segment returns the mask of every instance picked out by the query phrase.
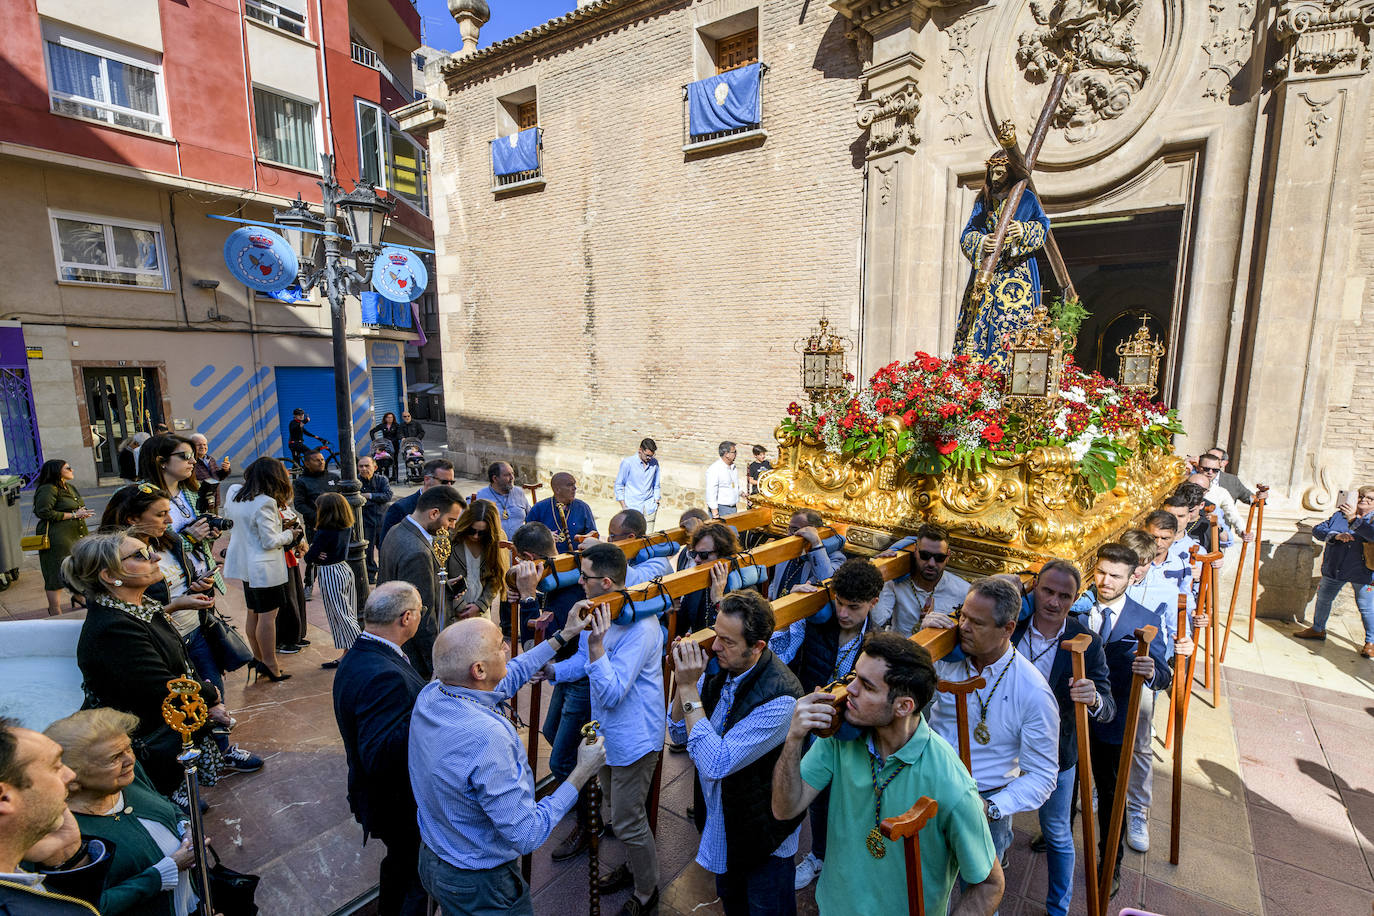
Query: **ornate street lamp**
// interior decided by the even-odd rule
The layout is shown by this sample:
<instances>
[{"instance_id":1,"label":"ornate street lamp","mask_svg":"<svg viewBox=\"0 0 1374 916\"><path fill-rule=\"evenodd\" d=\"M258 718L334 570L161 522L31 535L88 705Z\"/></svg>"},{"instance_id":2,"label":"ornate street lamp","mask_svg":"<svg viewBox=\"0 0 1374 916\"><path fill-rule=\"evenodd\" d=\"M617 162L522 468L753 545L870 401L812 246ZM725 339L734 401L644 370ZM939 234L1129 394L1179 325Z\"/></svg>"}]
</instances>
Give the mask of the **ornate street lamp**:
<instances>
[{"instance_id":1,"label":"ornate street lamp","mask_svg":"<svg viewBox=\"0 0 1374 916\"><path fill-rule=\"evenodd\" d=\"M382 198L377 194L375 185L365 181L356 181L354 190L338 198L336 204L343 212L352 240L352 247L355 260L361 265L370 265L380 251L383 235L391 214L396 205L396 198Z\"/></svg>"},{"instance_id":2,"label":"ornate street lamp","mask_svg":"<svg viewBox=\"0 0 1374 916\"><path fill-rule=\"evenodd\" d=\"M1142 315L1142 324L1133 336L1116 345L1116 353L1121 359L1118 379L1124 387L1140 391L1151 398L1155 392L1160 360L1166 351L1164 343L1150 334L1148 327L1148 315Z\"/></svg>"},{"instance_id":3,"label":"ornate street lamp","mask_svg":"<svg viewBox=\"0 0 1374 916\"><path fill-rule=\"evenodd\" d=\"M828 318L821 318L815 331L809 336L798 341L795 348L802 354L801 372L803 389L814 404L828 399L846 390L846 354L851 341L830 331Z\"/></svg>"},{"instance_id":4,"label":"ornate street lamp","mask_svg":"<svg viewBox=\"0 0 1374 916\"><path fill-rule=\"evenodd\" d=\"M314 286L314 275L322 268L324 220L311 211L299 195L287 211L274 210L274 220L297 255L299 268L298 285L303 291Z\"/></svg>"}]
</instances>

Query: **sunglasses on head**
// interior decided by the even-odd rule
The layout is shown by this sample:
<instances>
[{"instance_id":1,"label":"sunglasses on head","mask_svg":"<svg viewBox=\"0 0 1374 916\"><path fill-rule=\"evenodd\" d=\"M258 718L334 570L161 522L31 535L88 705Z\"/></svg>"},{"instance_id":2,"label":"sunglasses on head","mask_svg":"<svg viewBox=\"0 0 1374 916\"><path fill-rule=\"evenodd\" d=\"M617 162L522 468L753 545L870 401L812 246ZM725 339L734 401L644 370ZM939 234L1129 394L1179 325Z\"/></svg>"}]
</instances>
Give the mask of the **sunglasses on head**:
<instances>
[{"instance_id":1,"label":"sunglasses on head","mask_svg":"<svg viewBox=\"0 0 1374 916\"><path fill-rule=\"evenodd\" d=\"M948 559L949 554L942 552L933 552L922 550L918 551L919 558L923 561L928 561L932 560L943 563Z\"/></svg>"}]
</instances>

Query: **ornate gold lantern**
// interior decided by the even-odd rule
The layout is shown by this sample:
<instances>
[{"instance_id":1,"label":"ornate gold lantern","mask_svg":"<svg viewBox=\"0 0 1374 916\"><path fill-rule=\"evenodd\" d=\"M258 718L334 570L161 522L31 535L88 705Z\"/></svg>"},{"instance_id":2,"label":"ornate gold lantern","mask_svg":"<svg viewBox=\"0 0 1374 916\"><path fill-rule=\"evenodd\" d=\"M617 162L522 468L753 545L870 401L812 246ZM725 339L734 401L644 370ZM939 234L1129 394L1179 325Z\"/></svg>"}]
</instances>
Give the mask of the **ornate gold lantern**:
<instances>
[{"instance_id":1,"label":"ornate gold lantern","mask_svg":"<svg viewBox=\"0 0 1374 916\"><path fill-rule=\"evenodd\" d=\"M1142 315L1142 325L1133 336L1116 345L1116 354L1121 358L1118 379L1123 386L1140 391L1147 396L1153 396L1156 388L1160 359L1167 350L1162 342L1150 334L1148 327L1148 315Z\"/></svg>"},{"instance_id":2,"label":"ornate gold lantern","mask_svg":"<svg viewBox=\"0 0 1374 916\"><path fill-rule=\"evenodd\" d=\"M802 387L813 404L847 391L846 374L846 354L850 343L848 339L835 334L830 330L828 318L820 318L817 330L809 336L798 341L796 348L802 355Z\"/></svg>"},{"instance_id":3,"label":"ornate gold lantern","mask_svg":"<svg viewBox=\"0 0 1374 916\"><path fill-rule=\"evenodd\" d=\"M1063 361L1063 342L1061 333L1052 325L1046 308L1040 305L1033 312L1029 323L1009 336L1004 346L1008 351L1008 371L1006 397L1040 400L1057 398Z\"/></svg>"}]
</instances>

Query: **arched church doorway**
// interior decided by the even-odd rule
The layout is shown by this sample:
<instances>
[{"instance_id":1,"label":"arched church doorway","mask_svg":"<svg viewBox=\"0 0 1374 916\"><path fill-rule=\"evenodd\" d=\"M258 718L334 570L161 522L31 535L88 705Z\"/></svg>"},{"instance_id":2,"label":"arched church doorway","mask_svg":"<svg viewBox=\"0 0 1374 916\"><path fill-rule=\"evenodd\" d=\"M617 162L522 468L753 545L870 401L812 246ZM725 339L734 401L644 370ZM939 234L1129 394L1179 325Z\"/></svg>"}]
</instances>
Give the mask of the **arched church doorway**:
<instances>
[{"instance_id":1,"label":"arched church doorway","mask_svg":"<svg viewBox=\"0 0 1374 916\"><path fill-rule=\"evenodd\" d=\"M1080 328L1074 356L1077 365L1117 379L1120 365L1115 346L1136 332L1145 316L1153 336L1163 341L1167 349L1160 373L1157 397L1168 397L1174 375L1173 368L1181 343L1183 286L1180 275L1180 252L1185 214L1182 207L1140 213L1103 215L1052 219L1054 234L1079 297L1089 314ZM1062 294L1044 252L1038 255L1045 302Z\"/></svg>"}]
</instances>

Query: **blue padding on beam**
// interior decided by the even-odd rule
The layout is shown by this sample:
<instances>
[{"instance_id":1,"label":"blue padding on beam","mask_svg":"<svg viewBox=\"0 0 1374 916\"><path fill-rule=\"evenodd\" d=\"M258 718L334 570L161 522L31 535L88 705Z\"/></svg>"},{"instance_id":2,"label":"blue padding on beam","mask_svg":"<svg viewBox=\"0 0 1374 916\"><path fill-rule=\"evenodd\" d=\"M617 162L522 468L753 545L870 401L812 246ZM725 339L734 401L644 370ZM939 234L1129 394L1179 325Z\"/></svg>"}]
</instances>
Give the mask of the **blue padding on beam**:
<instances>
[{"instance_id":1,"label":"blue padding on beam","mask_svg":"<svg viewBox=\"0 0 1374 916\"><path fill-rule=\"evenodd\" d=\"M663 542L661 543L651 544L640 550L630 562L630 565L637 565L650 559L667 557L675 554L681 545L671 542Z\"/></svg>"},{"instance_id":2,"label":"blue padding on beam","mask_svg":"<svg viewBox=\"0 0 1374 916\"><path fill-rule=\"evenodd\" d=\"M822 540L822 546L828 554L833 553L839 550L842 550L846 543L845 536L837 534Z\"/></svg>"},{"instance_id":3,"label":"blue padding on beam","mask_svg":"<svg viewBox=\"0 0 1374 916\"><path fill-rule=\"evenodd\" d=\"M613 622L623 625L629 625L638 621L659 616L667 611L671 606L671 599L664 593L651 598L625 603Z\"/></svg>"},{"instance_id":4,"label":"blue padding on beam","mask_svg":"<svg viewBox=\"0 0 1374 916\"><path fill-rule=\"evenodd\" d=\"M823 624L829 622L832 618L834 614L833 608L831 604L827 602L824 606L808 619L817 624Z\"/></svg>"},{"instance_id":5,"label":"blue padding on beam","mask_svg":"<svg viewBox=\"0 0 1374 916\"><path fill-rule=\"evenodd\" d=\"M759 585L766 578L767 568L759 565L744 566L730 572L726 584L726 591L733 591L743 588Z\"/></svg>"},{"instance_id":6,"label":"blue padding on beam","mask_svg":"<svg viewBox=\"0 0 1374 916\"><path fill-rule=\"evenodd\" d=\"M547 576L541 580L538 586L538 590L547 594L577 584L579 580L580 571L575 568L570 570Z\"/></svg>"}]
</instances>

